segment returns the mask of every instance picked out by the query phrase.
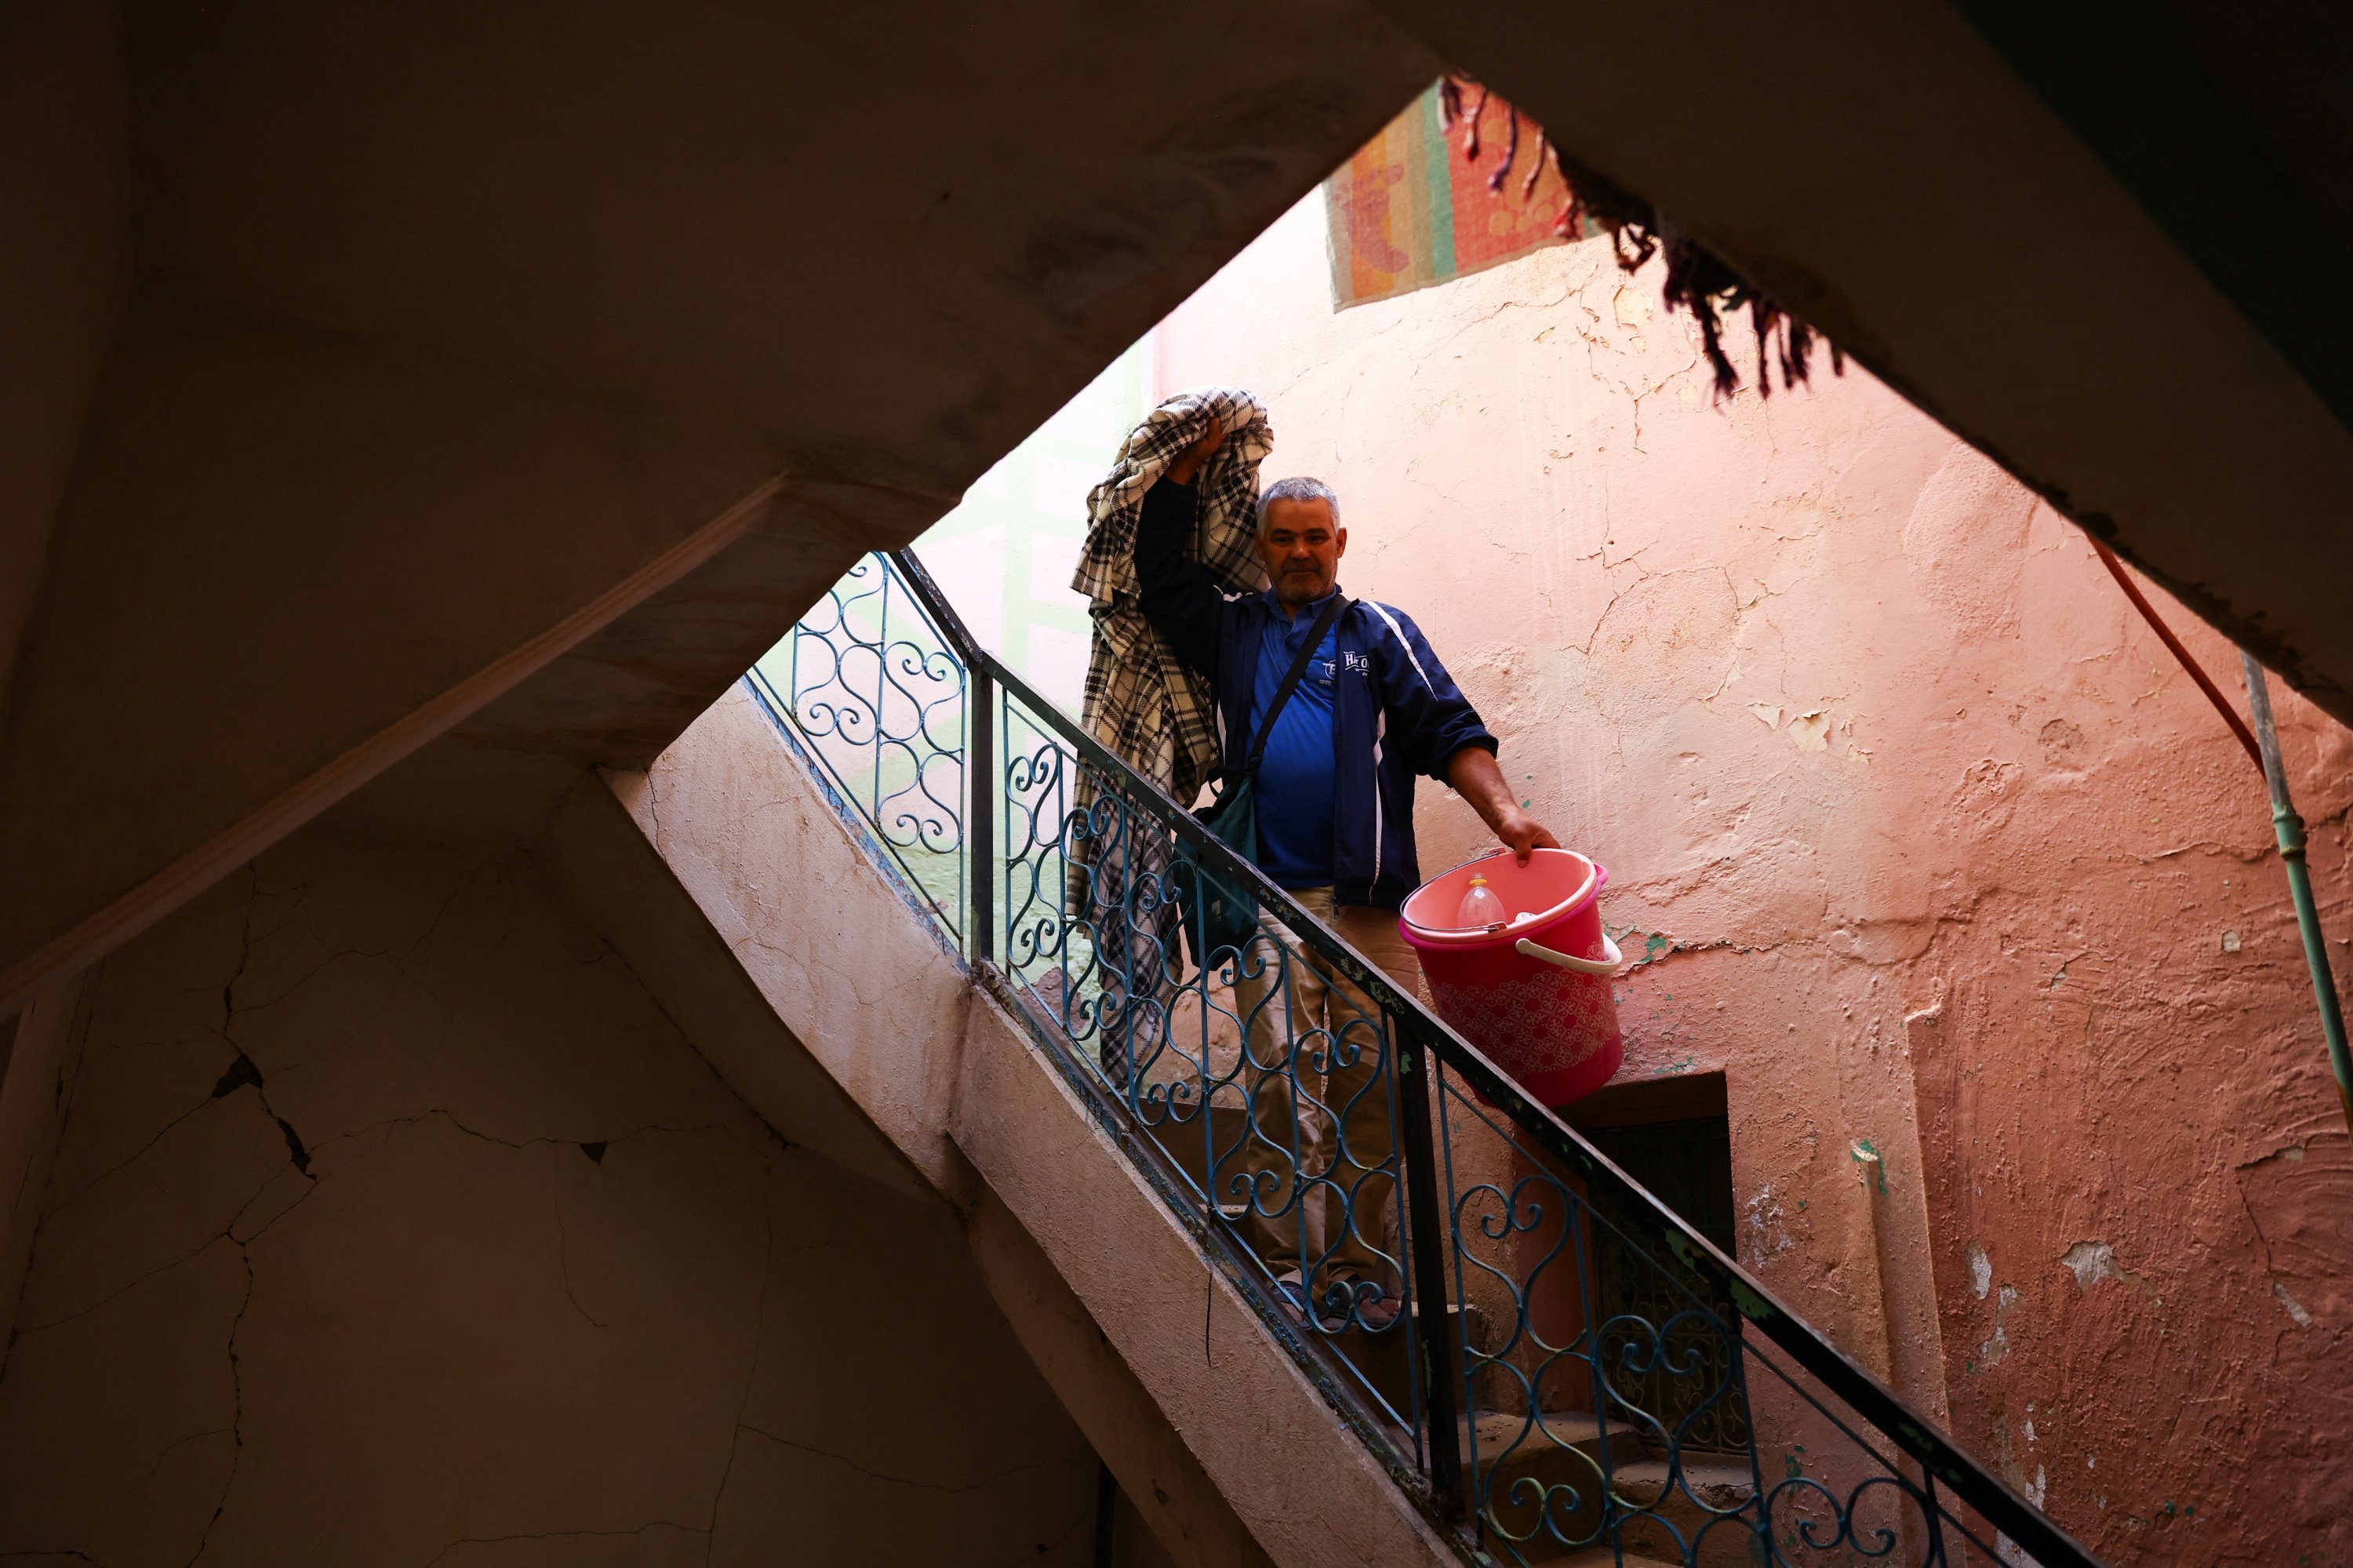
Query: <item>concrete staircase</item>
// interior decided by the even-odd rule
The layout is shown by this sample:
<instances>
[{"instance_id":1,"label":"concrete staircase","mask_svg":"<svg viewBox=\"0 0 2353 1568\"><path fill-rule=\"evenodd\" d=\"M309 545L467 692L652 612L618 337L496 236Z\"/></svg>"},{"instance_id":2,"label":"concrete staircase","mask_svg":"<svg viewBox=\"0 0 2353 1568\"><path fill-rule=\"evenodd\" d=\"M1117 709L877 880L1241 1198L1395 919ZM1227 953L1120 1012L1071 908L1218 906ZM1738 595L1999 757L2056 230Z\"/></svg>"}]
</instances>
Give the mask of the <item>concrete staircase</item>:
<instances>
[{"instance_id":1,"label":"concrete staircase","mask_svg":"<svg viewBox=\"0 0 2353 1568\"><path fill-rule=\"evenodd\" d=\"M610 774L594 800L575 800L579 832L628 836L668 896L690 898L822 1081L886 1142L910 1182L961 1215L983 1275L1024 1344L1160 1541L1180 1564L1679 1563L1694 1568L1740 1568L1757 1554L1752 1520L1724 1516L1754 1506L1757 1486L1746 1459L1648 1446L1632 1426L1580 1410L1504 1414L1512 1391L1471 1378L1475 1413L1458 1425L1466 1487L1490 1539L1458 1536L1426 1499L1428 1467L1409 1325L1328 1333L1279 1307L1224 1229L1201 1216L1211 1152L1238 1142L1238 1116L1217 1111L1178 1126L1127 1112L1092 1065L1045 1045L1060 1036L1038 999L980 959L968 969L919 894L878 864L861 833L750 693L740 688L710 710L645 774ZM712 1064L774 1126L792 1125L810 1074L749 1058ZM1449 1311L1444 1342L1484 1345L1485 1325ZM1614 1520L1603 1538L1605 1485Z\"/></svg>"},{"instance_id":2,"label":"concrete staircase","mask_svg":"<svg viewBox=\"0 0 2353 1568\"><path fill-rule=\"evenodd\" d=\"M1183 1568L1455 1565L1466 1561L1378 1457L1386 1437L1271 1330L1224 1264L1183 1222L1151 1169L1113 1142L1082 1097L1007 1003L976 984L897 883L884 874L741 687L702 717L646 774L612 774L601 797L575 797L558 835L612 860L634 839L649 898L666 880L684 891L815 1066L887 1139L910 1180L959 1213L983 1276L1015 1331L1161 1542ZM712 1064L774 1126L794 1123L805 1075L752 1057ZM1361 1348L1369 1378L1400 1388L1408 1368L1370 1342ZM626 957L628 910L613 921Z\"/></svg>"}]
</instances>

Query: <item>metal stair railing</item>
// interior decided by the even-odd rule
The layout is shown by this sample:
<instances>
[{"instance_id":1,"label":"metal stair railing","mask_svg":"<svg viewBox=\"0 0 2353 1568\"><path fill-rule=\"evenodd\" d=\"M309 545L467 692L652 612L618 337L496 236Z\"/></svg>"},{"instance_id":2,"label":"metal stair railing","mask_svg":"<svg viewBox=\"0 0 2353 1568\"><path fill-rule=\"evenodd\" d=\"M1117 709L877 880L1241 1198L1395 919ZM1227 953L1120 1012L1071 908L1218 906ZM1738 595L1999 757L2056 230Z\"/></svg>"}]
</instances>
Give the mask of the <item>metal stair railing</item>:
<instances>
[{"instance_id":1,"label":"metal stair railing","mask_svg":"<svg viewBox=\"0 0 2353 1568\"><path fill-rule=\"evenodd\" d=\"M1356 1433L1472 1562L1686 1564L2013 1564L2098 1568L2088 1551L1817 1331L1332 930L980 646L913 555L870 556L746 677L754 694L980 982L1006 1003ZM1203 876L1259 906L1257 935L1207 954L1196 888Z\"/></svg>"}]
</instances>

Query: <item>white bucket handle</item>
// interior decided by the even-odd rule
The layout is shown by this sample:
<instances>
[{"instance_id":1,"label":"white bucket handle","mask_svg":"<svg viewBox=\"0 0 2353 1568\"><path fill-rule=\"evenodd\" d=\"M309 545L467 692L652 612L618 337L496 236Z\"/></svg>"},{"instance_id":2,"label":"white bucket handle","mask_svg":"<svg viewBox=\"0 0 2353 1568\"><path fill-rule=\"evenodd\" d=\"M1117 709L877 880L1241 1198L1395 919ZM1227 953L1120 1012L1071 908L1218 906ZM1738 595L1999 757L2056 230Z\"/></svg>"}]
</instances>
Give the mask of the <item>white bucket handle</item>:
<instances>
[{"instance_id":1,"label":"white bucket handle","mask_svg":"<svg viewBox=\"0 0 2353 1568\"><path fill-rule=\"evenodd\" d=\"M1580 973L1606 977L1613 974L1622 962L1622 953L1604 931L1601 938L1605 957L1599 959L1591 959L1563 953L1523 938L1514 944L1514 950L1523 955Z\"/></svg>"}]
</instances>

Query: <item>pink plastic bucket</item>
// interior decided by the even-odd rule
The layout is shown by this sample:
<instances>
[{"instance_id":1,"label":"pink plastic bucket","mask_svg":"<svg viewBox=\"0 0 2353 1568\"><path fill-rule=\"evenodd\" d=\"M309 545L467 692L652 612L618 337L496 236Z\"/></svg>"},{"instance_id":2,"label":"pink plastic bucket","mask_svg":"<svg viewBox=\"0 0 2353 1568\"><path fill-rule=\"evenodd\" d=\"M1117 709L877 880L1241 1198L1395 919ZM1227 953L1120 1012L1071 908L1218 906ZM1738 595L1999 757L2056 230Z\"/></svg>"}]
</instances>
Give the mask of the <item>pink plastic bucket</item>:
<instances>
[{"instance_id":1,"label":"pink plastic bucket","mask_svg":"<svg viewBox=\"0 0 2353 1568\"><path fill-rule=\"evenodd\" d=\"M1563 850L1537 849L1525 868L1504 851L1468 862L1423 885L1402 905L1400 928L1419 957L1439 1013L1540 1103L1554 1107L1574 1100L1608 1082L1621 1065L1623 1048L1611 985L1621 956L1602 927L1597 901L1609 873L1583 855ZM1454 925L1472 876L1483 874L1503 904L1506 918L1501 927L1462 929Z\"/></svg>"}]
</instances>

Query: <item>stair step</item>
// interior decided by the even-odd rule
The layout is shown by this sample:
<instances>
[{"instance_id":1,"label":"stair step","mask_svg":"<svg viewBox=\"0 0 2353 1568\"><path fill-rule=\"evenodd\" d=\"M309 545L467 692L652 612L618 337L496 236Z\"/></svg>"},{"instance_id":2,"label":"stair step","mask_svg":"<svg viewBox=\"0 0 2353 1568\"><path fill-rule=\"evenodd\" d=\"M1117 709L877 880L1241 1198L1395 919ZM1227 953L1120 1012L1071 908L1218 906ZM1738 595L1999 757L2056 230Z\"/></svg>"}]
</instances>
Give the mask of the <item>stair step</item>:
<instances>
[{"instance_id":1,"label":"stair step","mask_svg":"<svg viewBox=\"0 0 2353 1568\"><path fill-rule=\"evenodd\" d=\"M1668 1511L1678 1506L1688 1507L1693 1498L1710 1510L1729 1510L1747 1502L1755 1494L1755 1477L1749 1466L1736 1457L1726 1456L1720 1458L1684 1457L1681 1467L1681 1485L1667 1500ZM1664 1459L1643 1458L1612 1465L1612 1486L1620 1498L1641 1508L1657 1507L1667 1489L1669 1467Z\"/></svg>"},{"instance_id":2,"label":"stair step","mask_svg":"<svg viewBox=\"0 0 2353 1568\"><path fill-rule=\"evenodd\" d=\"M1637 1428L1624 1421L1610 1421L1605 1433L1602 1423L1591 1413L1579 1411L1484 1411L1462 1422L1466 1440L1475 1433L1479 1460L1482 1465L1504 1464L1573 1446L1596 1455L1605 1443L1616 1453L1639 1454Z\"/></svg>"},{"instance_id":3,"label":"stair step","mask_svg":"<svg viewBox=\"0 0 2353 1568\"><path fill-rule=\"evenodd\" d=\"M1380 1330L1370 1330L1352 1325L1342 1330L1312 1330L1313 1336L1329 1346L1402 1416L1412 1411L1414 1368L1409 1352L1410 1342L1407 1323L1401 1319ZM1465 1320L1464 1309L1457 1303L1448 1302L1444 1308L1445 1333L1460 1332L1456 1325ZM1474 1306L1466 1314L1474 1340L1482 1330L1482 1319ZM1416 1301L1412 1310L1415 1323L1422 1321L1421 1304Z\"/></svg>"},{"instance_id":4,"label":"stair step","mask_svg":"<svg viewBox=\"0 0 2353 1568\"><path fill-rule=\"evenodd\" d=\"M1622 1504L1649 1511L1623 1520L1620 1536L1630 1550L1681 1561L1689 1543L1694 1553L1694 1568L1750 1568L1755 1540L1748 1521L1714 1522L1717 1516L1742 1507L1754 1498L1757 1485L1750 1467L1737 1457L1694 1455L1682 1461L1680 1484L1669 1491L1669 1467L1665 1459L1645 1457L1612 1465L1612 1488Z\"/></svg>"},{"instance_id":5,"label":"stair step","mask_svg":"<svg viewBox=\"0 0 2353 1568\"><path fill-rule=\"evenodd\" d=\"M1482 1411L1463 1421L1461 1428L1466 1465L1476 1466L1472 1480L1485 1525L1517 1543L1514 1550L1521 1561L1553 1563L1568 1549L1560 1542L1598 1536L1602 1527L1602 1460L1641 1454L1635 1427L1625 1422L1603 1423L1588 1411ZM1560 1512L1572 1493L1578 1504L1571 1512ZM1541 1498L1526 1495L1526 1482L1543 1490ZM1606 1555L1593 1562L1615 1561Z\"/></svg>"},{"instance_id":6,"label":"stair step","mask_svg":"<svg viewBox=\"0 0 2353 1568\"><path fill-rule=\"evenodd\" d=\"M1715 1513L1736 1510L1754 1498L1754 1473L1739 1456L1694 1456L1682 1463L1682 1484L1669 1492L1669 1466L1642 1448L1637 1427L1620 1420L1603 1424L1589 1411L1545 1411L1538 1425L1523 1412L1483 1412L1463 1425L1466 1446L1475 1430L1482 1495L1491 1523L1512 1537L1528 1537L1514 1548L1520 1561L1549 1567L1595 1568L1621 1561L1610 1547L1561 1548L1551 1531L1574 1538L1599 1533L1603 1526L1601 1472L1605 1457L1622 1520L1620 1535L1630 1568L1682 1563L1684 1552L1674 1532L1697 1544L1697 1568L1749 1568L1752 1537L1745 1522L1726 1523L1704 1531ZM1535 1502L1514 1491L1521 1480L1574 1489L1581 1505L1573 1512L1540 1521Z\"/></svg>"}]
</instances>

